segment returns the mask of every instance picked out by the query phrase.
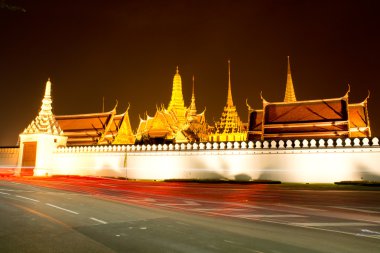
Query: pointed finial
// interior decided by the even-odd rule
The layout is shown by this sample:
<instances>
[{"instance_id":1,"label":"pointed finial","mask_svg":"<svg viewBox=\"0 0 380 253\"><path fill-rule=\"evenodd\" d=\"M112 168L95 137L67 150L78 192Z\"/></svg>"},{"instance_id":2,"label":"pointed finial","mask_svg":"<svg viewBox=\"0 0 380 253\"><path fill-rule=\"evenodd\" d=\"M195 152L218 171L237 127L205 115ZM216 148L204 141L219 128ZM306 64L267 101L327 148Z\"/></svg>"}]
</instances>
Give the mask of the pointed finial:
<instances>
[{"instance_id":1,"label":"pointed finial","mask_svg":"<svg viewBox=\"0 0 380 253\"><path fill-rule=\"evenodd\" d=\"M291 74L290 63L290 56L287 56L287 73L290 74Z\"/></svg>"},{"instance_id":2,"label":"pointed finial","mask_svg":"<svg viewBox=\"0 0 380 253\"><path fill-rule=\"evenodd\" d=\"M287 76L286 89L285 93L284 102L296 102L296 98L294 88L291 73L290 62L290 58L291 57L287 56L287 65L288 63L287 70Z\"/></svg>"},{"instance_id":3,"label":"pointed finial","mask_svg":"<svg viewBox=\"0 0 380 253\"><path fill-rule=\"evenodd\" d=\"M231 79L230 64L230 60L228 60L228 91L227 102L227 106L233 106L232 92L231 89Z\"/></svg>"},{"instance_id":4,"label":"pointed finial","mask_svg":"<svg viewBox=\"0 0 380 253\"><path fill-rule=\"evenodd\" d=\"M348 84L348 89L345 95L343 96L346 98L350 97L349 96L350 90L351 90L350 85L348 82L347 86Z\"/></svg>"},{"instance_id":5,"label":"pointed finial","mask_svg":"<svg viewBox=\"0 0 380 253\"><path fill-rule=\"evenodd\" d=\"M252 107L248 104L248 98L246 98L246 105L248 109L248 111L252 111Z\"/></svg>"},{"instance_id":6,"label":"pointed finial","mask_svg":"<svg viewBox=\"0 0 380 253\"><path fill-rule=\"evenodd\" d=\"M176 69L176 74L179 74L179 68L177 64Z\"/></svg>"},{"instance_id":7,"label":"pointed finial","mask_svg":"<svg viewBox=\"0 0 380 253\"><path fill-rule=\"evenodd\" d=\"M44 96L46 97L44 98L50 98L51 94L51 82L49 77L46 83L45 92Z\"/></svg>"},{"instance_id":8,"label":"pointed finial","mask_svg":"<svg viewBox=\"0 0 380 253\"><path fill-rule=\"evenodd\" d=\"M370 90L368 88L368 94L365 100L368 100L370 97Z\"/></svg>"},{"instance_id":9,"label":"pointed finial","mask_svg":"<svg viewBox=\"0 0 380 253\"><path fill-rule=\"evenodd\" d=\"M190 116L195 116L197 113L195 98L195 81L194 74L192 78L193 83L192 88L192 95L190 105L188 109L189 109Z\"/></svg>"},{"instance_id":10,"label":"pointed finial","mask_svg":"<svg viewBox=\"0 0 380 253\"><path fill-rule=\"evenodd\" d=\"M195 92L194 93L194 88L195 84L194 86L195 80L194 74L192 77L192 92L193 96Z\"/></svg>"}]
</instances>

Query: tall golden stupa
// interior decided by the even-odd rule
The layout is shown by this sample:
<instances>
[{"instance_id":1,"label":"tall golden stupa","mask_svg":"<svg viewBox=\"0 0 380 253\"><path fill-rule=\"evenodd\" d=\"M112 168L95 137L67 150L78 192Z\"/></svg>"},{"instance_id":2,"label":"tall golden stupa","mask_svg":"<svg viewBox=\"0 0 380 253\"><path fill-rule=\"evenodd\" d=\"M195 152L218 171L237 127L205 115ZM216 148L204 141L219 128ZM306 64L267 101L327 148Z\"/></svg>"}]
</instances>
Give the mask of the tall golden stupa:
<instances>
[{"instance_id":1,"label":"tall golden stupa","mask_svg":"<svg viewBox=\"0 0 380 253\"><path fill-rule=\"evenodd\" d=\"M231 80L230 61L228 61L228 89L227 100L226 105L219 121L215 123L215 132L209 136L209 141L219 142L226 141L246 141L246 132L244 128L243 124L233 103L231 84Z\"/></svg>"}]
</instances>

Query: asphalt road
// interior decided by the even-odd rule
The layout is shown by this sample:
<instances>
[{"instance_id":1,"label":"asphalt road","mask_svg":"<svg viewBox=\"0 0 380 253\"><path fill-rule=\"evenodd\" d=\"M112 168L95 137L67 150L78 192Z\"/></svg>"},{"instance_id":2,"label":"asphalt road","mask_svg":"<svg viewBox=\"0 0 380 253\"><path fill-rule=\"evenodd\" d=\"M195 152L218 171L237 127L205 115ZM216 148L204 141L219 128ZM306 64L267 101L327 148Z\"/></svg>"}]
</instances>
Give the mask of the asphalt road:
<instances>
[{"instance_id":1,"label":"asphalt road","mask_svg":"<svg viewBox=\"0 0 380 253\"><path fill-rule=\"evenodd\" d=\"M200 184L192 183L137 182L121 180L86 178L9 178L0 179L0 252L266 252L380 252L380 191L367 191L351 189L318 189L276 185Z\"/></svg>"}]
</instances>

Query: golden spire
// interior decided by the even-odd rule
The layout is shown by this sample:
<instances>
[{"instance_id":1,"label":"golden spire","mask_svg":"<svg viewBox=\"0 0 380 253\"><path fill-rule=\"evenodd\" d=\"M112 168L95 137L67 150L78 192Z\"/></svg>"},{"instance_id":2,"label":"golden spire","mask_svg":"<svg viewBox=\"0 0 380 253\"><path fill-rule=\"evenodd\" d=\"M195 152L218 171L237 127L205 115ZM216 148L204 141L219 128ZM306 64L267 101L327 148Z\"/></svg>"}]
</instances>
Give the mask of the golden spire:
<instances>
[{"instance_id":1,"label":"golden spire","mask_svg":"<svg viewBox=\"0 0 380 253\"><path fill-rule=\"evenodd\" d=\"M228 60L228 91L227 102L227 106L233 106L232 92L231 89L231 81L230 64L230 60Z\"/></svg>"},{"instance_id":2,"label":"golden spire","mask_svg":"<svg viewBox=\"0 0 380 253\"><path fill-rule=\"evenodd\" d=\"M290 64L290 60L289 56L287 57L288 65L287 76L286 89L285 93L284 102L295 102L297 101L296 98L293 83L291 73Z\"/></svg>"},{"instance_id":3,"label":"golden spire","mask_svg":"<svg viewBox=\"0 0 380 253\"><path fill-rule=\"evenodd\" d=\"M194 74L192 78L193 83L192 88L192 94L191 103L189 107L189 112L191 116L195 116L197 112L196 107L195 99L194 78Z\"/></svg>"},{"instance_id":4,"label":"golden spire","mask_svg":"<svg viewBox=\"0 0 380 253\"><path fill-rule=\"evenodd\" d=\"M171 101L169 102L168 111L174 111L176 114L178 118L181 123L184 123L185 119L186 107L185 109L182 88L182 84L181 75L180 77L178 66L177 66L176 70L176 74L174 75L172 92Z\"/></svg>"}]
</instances>

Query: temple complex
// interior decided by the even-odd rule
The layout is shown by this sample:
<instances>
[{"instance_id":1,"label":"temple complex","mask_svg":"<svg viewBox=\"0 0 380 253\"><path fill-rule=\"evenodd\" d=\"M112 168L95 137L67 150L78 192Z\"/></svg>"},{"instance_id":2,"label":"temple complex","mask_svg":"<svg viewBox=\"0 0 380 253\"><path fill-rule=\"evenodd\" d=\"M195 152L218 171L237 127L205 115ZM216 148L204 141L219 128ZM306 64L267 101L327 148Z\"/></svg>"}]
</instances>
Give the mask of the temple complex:
<instances>
[{"instance_id":1,"label":"temple complex","mask_svg":"<svg viewBox=\"0 0 380 253\"><path fill-rule=\"evenodd\" d=\"M371 133L369 123L367 104L368 97L361 103L353 104L349 104L349 89L344 96L337 98L297 101L295 95L290 69L289 56L288 59L288 69L285 96L283 102L269 102L262 97L263 109L255 110L248 106L249 116L248 140L301 139L336 138L359 137L370 137Z\"/></svg>"},{"instance_id":2,"label":"temple complex","mask_svg":"<svg viewBox=\"0 0 380 253\"><path fill-rule=\"evenodd\" d=\"M41 135L47 134L54 137L54 145L66 146L78 146L124 144L151 144L209 142L230 142L252 140L317 139L371 137L371 132L367 107L369 96L359 103L349 103L350 89L342 97L325 99L305 100L297 100L293 83L289 57L287 57L287 78L285 88L284 100L279 102L269 102L262 96L262 109L253 109L248 104L248 127L241 121L233 101L231 79L230 61L228 61L228 78L227 101L219 121L212 128L207 124L204 109L202 113L197 112L194 75L192 81L192 93L188 108L185 104L182 91L182 80L177 66L173 79L171 99L166 109L163 105L158 107L153 117L146 115L145 119L141 119L135 134L132 129L129 116L129 107L124 113L116 114L117 104L112 110L105 112L69 115L54 115L52 111L51 86L50 78L46 83L45 91L40 111L37 116L20 135L20 142L25 143L26 152L36 152L37 148L34 140ZM24 165L28 165L28 156L23 161Z\"/></svg>"},{"instance_id":3,"label":"temple complex","mask_svg":"<svg viewBox=\"0 0 380 253\"><path fill-rule=\"evenodd\" d=\"M238 114L236 108L233 103L231 87L230 61L228 61L228 85L227 100L226 105L219 121L215 123L215 128L214 133L209 135L209 141L219 142L226 141L246 141L246 132Z\"/></svg>"},{"instance_id":4,"label":"temple complex","mask_svg":"<svg viewBox=\"0 0 380 253\"><path fill-rule=\"evenodd\" d=\"M141 119L136 134L132 130L129 115L129 107L121 114L117 114L117 103L111 111L95 113L57 116L53 115L51 91L52 83L47 80L41 107L38 114L20 135L19 146L10 148L0 148L0 167L12 169L14 175L43 176L61 175L118 177L133 179L163 180L167 179L246 180L278 180L286 182L326 182L330 183L342 181L379 180L380 147L378 138L371 138L371 132L367 106L369 95L360 103L349 103L350 88L343 96L336 98L308 100L296 100L289 60L284 100L277 102L269 102L261 95L262 109L253 109L247 103L249 115L248 131L240 119L233 101L231 79L230 62L228 62L228 78L227 101L220 119L212 129L205 120L205 111L197 113L195 81L193 76L191 99L187 108L183 98L181 77L177 68L173 80L172 96L167 108L163 104L157 108L153 117L146 115L145 119Z\"/></svg>"}]
</instances>

